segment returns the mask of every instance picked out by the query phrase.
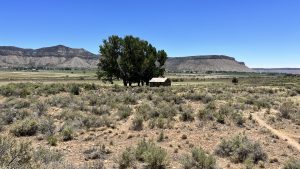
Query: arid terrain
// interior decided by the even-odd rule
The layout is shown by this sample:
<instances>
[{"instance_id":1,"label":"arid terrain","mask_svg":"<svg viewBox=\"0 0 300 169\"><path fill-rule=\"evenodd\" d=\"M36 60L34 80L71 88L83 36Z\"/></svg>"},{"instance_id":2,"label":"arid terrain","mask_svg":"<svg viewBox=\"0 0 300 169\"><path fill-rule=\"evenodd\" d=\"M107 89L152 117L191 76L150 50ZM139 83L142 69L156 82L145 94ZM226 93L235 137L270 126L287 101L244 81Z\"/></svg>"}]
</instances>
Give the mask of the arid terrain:
<instances>
[{"instance_id":1,"label":"arid terrain","mask_svg":"<svg viewBox=\"0 0 300 169\"><path fill-rule=\"evenodd\" d=\"M37 79L31 79L30 83L23 83L22 81L4 82L0 86L0 102L1 130L0 143L1 151L0 161L3 168L175 168L237 168L265 168L276 169L292 167L299 167L300 153L300 78L284 76L264 77L241 77L237 85L231 84L231 78L210 78L205 80L196 78L191 81L187 75L181 76L177 75L181 82L174 83L172 87L151 88L147 87L125 87L118 85L109 85L101 83L87 83L81 80L64 83L58 81L39 83Z\"/></svg>"},{"instance_id":2,"label":"arid terrain","mask_svg":"<svg viewBox=\"0 0 300 169\"><path fill-rule=\"evenodd\" d=\"M97 68L97 64L99 60L99 55L94 54L84 49L80 49L72 48L61 45L56 46L48 47L37 49L25 49L16 47L6 46L0 46L0 68L30 68L34 69L38 68L47 69L63 69L67 68L88 69L93 69ZM244 72L254 72L243 63L237 61L231 57L220 55L205 55L203 56L181 57L174 57L168 59L165 66L167 71L174 72L200 72L204 73L208 71L221 71Z\"/></svg>"}]
</instances>

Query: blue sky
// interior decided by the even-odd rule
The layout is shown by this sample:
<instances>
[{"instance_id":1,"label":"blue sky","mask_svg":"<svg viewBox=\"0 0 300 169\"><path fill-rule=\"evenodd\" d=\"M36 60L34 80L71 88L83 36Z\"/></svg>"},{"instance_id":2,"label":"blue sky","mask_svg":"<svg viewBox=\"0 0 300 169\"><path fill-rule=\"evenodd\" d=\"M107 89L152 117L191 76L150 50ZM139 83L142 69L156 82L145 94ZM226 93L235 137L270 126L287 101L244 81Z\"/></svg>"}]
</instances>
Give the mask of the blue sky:
<instances>
[{"instance_id":1,"label":"blue sky","mask_svg":"<svg viewBox=\"0 0 300 169\"><path fill-rule=\"evenodd\" d=\"M244 61L249 67L300 67L300 0L126 0L25 0L1 0L0 7L0 45L33 48L62 44L71 47L84 48L98 54L100 42L110 35L134 35L147 40L159 49L165 49L169 56L182 56L206 54L222 54L234 57L240 61Z\"/></svg>"}]
</instances>

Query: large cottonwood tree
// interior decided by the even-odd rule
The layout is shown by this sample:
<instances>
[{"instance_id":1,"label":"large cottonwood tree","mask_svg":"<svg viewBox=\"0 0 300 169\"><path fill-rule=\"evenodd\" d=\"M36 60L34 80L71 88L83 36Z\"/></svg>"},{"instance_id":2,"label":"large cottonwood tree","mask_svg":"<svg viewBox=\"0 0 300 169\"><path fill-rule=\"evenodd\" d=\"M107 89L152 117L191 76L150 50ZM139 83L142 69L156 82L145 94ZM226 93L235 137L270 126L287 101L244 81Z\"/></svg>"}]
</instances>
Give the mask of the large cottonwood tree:
<instances>
[{"instance_id":1,"label":"large cottonwood tree","mask_svg":"<svg viewBox=\"0 0 300 169\"><path fill-rule=\"evenodd\" d=\"M106 39L100 47L100 61L98 65L98 78L113 83L113 79L122 79L125 86L133 84L131 83L136 83L144 85L144 83L149 84L149 81L152 77L163 76L165 71L164 67L167 57L166 51L162 50L157 51L150 43L137 37L130 36L126 36L123 38L114 35Z\"/></svg>"}]
</instances>

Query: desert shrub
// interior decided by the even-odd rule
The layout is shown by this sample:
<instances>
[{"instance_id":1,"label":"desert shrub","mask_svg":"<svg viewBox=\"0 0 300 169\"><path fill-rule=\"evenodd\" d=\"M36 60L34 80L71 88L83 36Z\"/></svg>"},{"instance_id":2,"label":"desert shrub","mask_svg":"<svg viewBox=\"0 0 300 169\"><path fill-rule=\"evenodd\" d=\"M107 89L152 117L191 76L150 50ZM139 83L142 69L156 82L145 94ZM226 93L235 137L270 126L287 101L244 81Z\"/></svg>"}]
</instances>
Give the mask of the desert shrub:
<instances>
[{"instance_id":1,"label":"desert shrub","mask_svg":"<svg viewBox=\"0 0 300 169\"><path fill-rule=\"evenodd\" d=\"M214 100L214 98L212 94L209 93L207 94L202 98L202 102L206 104Z\"/></svg>"},{"instance_id":2,"label":"desert shrub","mask_svg":"<svg viewBox=\"0 0 300 169\"><path fill-rule=\"evenodd\" d=\"M86 129L89 129L93 127L100 127L106 125L106 121L105 123L102 119L104 118L102 117L101 117L94 115L90 115L83 117L82 121L81 121L84 127L86 127Z\"/></svg>"},{"instance_id":3,"label":"desert shrub","mask_svg":"<svg viewBox=\"0 0 300 169\"><path fill-rule=\"evenodd\" d=\"M78 86L80 85L74 84L72 85L71 85L70 89L70 93L74 95L79 95L81 91L80 87Z\"/></svg>"},{"instance_id":4,"label":"desert shrub","mask_svg":"<svg viewBox=\"0 0 300 169\"><path fill-rule=\"evenodd\" d=\"M231 116L231 117L236 124L236 125L241 126L243 126L246 120L241 113L238 112L234 112Z\"/></svg>"},{"instance_id":5,"label":"desert shrub","mask_svg":"<svg viewBox=\"0 0 300 169\"><path fill-rule=\"evenodd\" d=\"M11 100L6 103L6 107L8 108L12 108L19 109L26 108L30 107L30 101L26 99L18 98L12 98Z\"/></svg>"},{"instance_id":6,"label":"desert shrub","mask_svg":"<svg viewBox=\"0 0 300 169\"><path fill-rule=\"evenodd\" d=\"M39 86L36 90L37 94L40 95L44 94L49 95L54 95L62 92L66 92L67 91L66 89L66 85L61 83L54 83L52 84L43 84Z\"/></svg>"},{"instance_id":7,"label":"desert shrub","mask_svg":"<svg viewBox=\"0 0 300 169\"><path fill-rule=\"evenodd\" d=\"M137 131L139 131L143 129L143 122L144 120L142 116L141 115L137 115L133 118L132 122L131 129Z\"/></svg>"},{"instance_id":8,"label":"desert shrub","mask_svg":"<svg viewBox=\"0 0 300 169\"><path fill-rule=\"evenodd\" d=\"M58 139L55 137L57 136L51 135L47 137L47 141L50 146L56 146L57 144Z\"/></svg>"},{"instance_id":9,"label":"desert shrub","mask_svg":"<svg viewBox=\"0 0 300 169\"><path fill-rule=\"evenodd\" d=\"M156 121L156 127L160 129L163 129L167 127L165 127L166 121L166 119L162 118L157 118Z\"/></svg>"},{"instance_id":10,"label":"desert shrub","mask_svg":"<svg viewBox=\"0 0 300 169\"><path fill-rule=\"evenodd\" d=\"M224 124L225 124L225 115L220 113L221 112L219 112L215 114L216 121L219 123Z\"/></svg>"},{"instance_id":11,"label":"desert shrub","mask_svg":"<svg viewBox=\"0 0 300 169\"><path fill-rule=\"evenodd\" d=\"M262 98L255 100L254 105L258 107L259 109L262 108L271 108L271 103L270 99L266 98Z\"/></svg>"},{"instance_id":12,"label":"desert shrub","mask_svg":"<svg viewBox=\"0 0 300 169\"><path fill-rule=\"evenodd\" d=\"M2 111L0 115L0 117L4 123L5 124L11 124L16 121L18 120L22 120L26 118L30 117L31 114L30 114L29 110L25 109L18 110L12 109L6 109L2 110Z\"/></svg>"},{"instance_id":13,"label":"desert shrub","mask_svg":"<svg viewBox=\"0 0 300 169\"><path fill-rule=\"evenodd\" d=\"M216 162L215 158L211 155L206 154L204 150L200 148L193 148L191 153L191 157L190 155L186 155L182 158L181 163L182 164L184 169L194 169L192 168L199 169L215 169L216 167Z\"/></svg>"},{"instance_id":14,"label":"desert shrub","mask_svg":"<svg viewBox=\"0 0 300 169\"><path fill-rule=\"evenodd\" d=\"M117 160L117 161L119 168L120 169L134 168L135 164L135 160L134 151L132 148L126 148L125 151L123 151Z\"/></svg>"},{"instance_id":15,"label":"desert shrub","mask_svg":"<svg viewBox=\"0 0 300 169\"><path fill-rule=\"evenodd\" d=\"M47 134L45 135L50 136L54 134L55 132L56 126L54 124L54 120L50 118L42 118L39 122L39 131L43 134Z\"/></svg>"},{"instance_id":16,"label":"desert shrub","mask_svg":"<svg viewBox=\"0 0 300 169\"><path fill-rule=\"evenodd\" d=\"M283 168L284 169L300 169L300 160L292 159L290 159L290 160L286 162Z\"/></svg>"},{"instance_id":17,"label":"desert shrub","mask_svg":"<svg viewBox=\"0 0 300 169\"><path fill-rule=\"evenodd\" d=\"M40 102L40 100L37 104L36 102L35 108L37 112L38 116L41 116L46 114L47 112L48 107L46 103L44 102Z\"/></svg>"},{"instance_id":18,"label":"desert shrub","mask_svg":"<svg viewBox=\"0 0 300 169\"><path fill-rule=\"evenodd\" d=\"M82 84L84 89L88 91L93 90L97 90L97 87L95 83L89 84L91 83L84 83L86 84Z\"/></svg>"},{"instance_id":19,"label":"desert shrub","mask_svg":"<svg viewBox=\"0 0 300 169\"><path fill-rule=\"evenodd\" d=\"M159 135L157 141L157 142L161 142L164 141L165 138L164 131L162 130Z\"/></svg>"},{"instance_id":20,"label":"desert shrub","mask_svg":"<svg viewBox=\"0 0 300 169\"><path fill-rule=\"evenodd\" d=\"M99 107L93 106L91 110L91 111L93 114L100 115L108 114L109 116L110 112L110 109L112 108L108 107L110 106L104 105Z\"/></svg>"},{"instance_id":21,"label":"desert shrub","mask_svg":"<svg viewBox=\"0 0 300 169\"><path fill-rule=\"evenodd\" d=\"M62 136L62 140L65 141L69 141L73 139L74 137L74 131L72 126L71 125L68 125L64 126L61 132Z\"/></svg>"},{"instance_id":22,"label":"desert shrub","mask_svg":"<svg viewBox=\"0 0 300 169\"><path fill-rule=\"evenodd\" d=\"M107 115L103 115L105 116L101 116L100 121L101 126L105 126L110 127L113 125L114 125L115 121L110 117Z\"/></svg>"},{"instance_id":23,"label":"desert shrub","mask_svg":"<svg viewBox=\"0 0 300 169\"><path fill-rule=\"evenodd\" d=\"M32 149L30 143L24 142L18 142L14 139L10 137L0 135L0 168L29 168L30 166L30 162L32 157L31 155Z\"/></svg>"},{"instance_id":24,"label":"desert shrub","mask_svg":"<svg viewBox=\"0 0 300 169\"><path fill-rule=\"evenodd\" d=\"M145 162L148 166L148 168L153 169L164 168L167 164L167 151L155 145L154 142L150 141L145 141L147 140L143 139L138 144L135 151L135 155L138 160Z\"/></svg>"},{"instance_id":25,"label":"desert shrub","mask_svg":"<svg viewBox=\"0 0 300 169\"><path fill-rule=\"evenodd\" d=\"M198 119L201 120L214 120L214 118L215 110L210 108L211 107L207 106L203 109L199 110L199 112L197 114Z\"/></svg>"},{"instance_id":26,"label":"desert shrub","mask_svg":"<svg viewBox=\"0 0 300 169\"><path fill-rule=\"evenodd\" d=\"M38 130L39 125L37 121L34 119L25 119L25 120L17 122L13 127L12 126L11 133L12 133L16 136L18 137L25 136L32 136L36 134Z\"/></svg>"},{"instance_id":27,"label":"desert shrub","mask_svg":"<svg viewBox=\"0 0 300 169\"><path fill-rule=\"evenodd\" d=\"M57 106L55 107L65 108L70 106L70 103L77 105L77 104L76 100L72 99L74 98L69 95L63 96L65 95L55 95L53 96L46 100L48 101L45 102L51 106Z\"/></svg>"},{"instance_id":28,"label":"desert shrub","mask_svg":"<svg viewBox=\"0 0 300 169\"><path fill-rule=\"evenodd\" d=\"M102 160L106 158L107 154L108 154L112 153L108 150L106 148L104 145L97 145L99 146L94 146L88 149L83 152L85 156L86 159L91 159L93 160L98 159L102 159Z\"/></svg>"},{"instance_id":29,"label":"desert shrub","mask_svg":"<svg viewBox=\"0 0 300 169\"><path fill-rule=\"evenodd\" d=\"M227 116L234 112L233 108L227 104L225 105L220 106L219 113L220 114Z\"/></svg>"},{"instance_id":30,"label":"desert shrub","mask_svg":"<svg viewBox=\"0 0 300 169\"><path fill-rule=\"evenodd\" d=\"M122 106L119 106L118 111L117 113L119 118L122 120L123 119L127 119L132 113L132 109L128 106L124 105L120 105Z\"/></svg>"},{"instance_id":31,"label":"desert shrub","mask_svg":"<svg viewBox=\"0 0 300 169\"><path fill-rule=\"evenodd\" d=\"M51 150L46 148L39 147L34 151L33 156L34 160L37 162L39 162L43 164L49 164L55 162L59 162L63 160L63 154L59 152Z\"/></svg>"},{"instance_id":32,"label":"desert shrub","mask_svg":"<svg viewBox=\"0 0 300 169\"><path fill-rule=\"evenodd\" d=\"M0 117L0 132L3 131L5 123L4 122Z\"/></svg>"},{"instance_id":33,"label":"desert shrub","mask_svg":"<svg viewBox=\"0 0 300 169\"><path fill-rule=\"evenodd\" d=\"M158 117L159 115L152 107L151 105L146 103L142 103L141 105L137 106L136 110L139 115L143 116L145 120L148 120L149 118Z\"/></svg>"},{"instance_id":34,"label":"desert shrub","mask_svg":"<svg viewBox=\"0 0 300 169\"><path fill-rule=\"evenodd\" d=\"M81 122L83 121L85 116L86 116L86 113L85 112L77 111L73 111L69 109L65 109L59 114L58 119L63 120L68 122L72 122L77 123L75 122L79 123L83 123Z\"/></svg>"},{"instance_id":35,"label":"desert shrub","mask_svg":"<svg viewBox=\"0 0 300 169\"><path fill-rule=\"evenodd\" d=\"M238 135L228 140L222 140L222 141L218 146L215 152L218 156L223 157L230 157L233 162L239 163L244 162L247 160L252 160L255 164L259 161L264 161L267 159L267 155L262 149L259 143L254 143L251 141L245 136Z\"/></svg>"},{"instance_id":36,"label":"desert shrub","mask_svg":"<svg viewBox=\"0 0 300 169\"><path fill-rule=\"evenodd\" d=\"M29 91L34 91L33 89L35 88L33 84L27 83L14 83L16 84L11 84L5 85L0 87L0 94L7 97L12 96L14 96L24 98L32 93Z\"/></svg>"},{"instance_id":37,"label":"desert shrub","mask_svg":"<svg viewBox=\"0 0 300 169\"><path fill-rule=\"evenodd\" d=\"M176 117L177 111L174 105L171 105L165 102L163 102L159 104L158 105L156 108L156 112L158 113L159 117L163 118L167 118L172 119L175 115Z\"/></svg>"},{"instance_id":38,"label":"desert shrub","mask_svg":"<svg viewBox=\"0 0 300 169\"><path fill-rule=\"evenodd\" d=\"M180 120L183 121L194 121L194 114L193 109L189 106L180 106Z\"/></svg>"},{"instance_id":39,"label":"desert shrub","mask_svg":"<svg viewBox=\"0 0 300 169\"><path fill-rule=\"evenodd\" d=\"M128 94L125 94L122 99L125 104L129 105L129 104L133 105L137 103L137 99L135 95L131 94L132 95Z\"/></svg>"},{"instance_id":40,"label":"desert shrub","mask_svg":"<svg viewBox=\"0 0 300 169\"><path fill-rule=\"evenodd\" d=\"M86 100L87 100L90 106L96 106L98 102L98 96L96 94L92 93L88 93L87 97L86 95Z\"/></svg>"},{"instance_id":41,"label":"desert shrub","mask_svg":"<svg viewBox=\"0 0 300 169\"><path fill-rule=\"evenodd\" d=\"M293 103L294 102L286 102L282 104L279 109L280 113L280 116L287 119L290 119L292 113L293 114L295 111L295 107Z\"/></svg>"},{"instance_id":42,"label":"desert shrub","mask_svg":"<svg viewBox=\"0 0 300 169\"><path fill-rule=\"evenodd\" d=\"M238 78L234 77L233 76L232 83L236 85L240 82L239 81Z\"/></svg>"},{"instance_id":43,"label":"desert shrub","mask_svg":"<svg viewBox=\"0 0 300 169\"><path fill-rule=\"evenodd\" d=\"M188 100L194 101L198 101L202 100L204 96L203 95L203 94L195 92L191 93L188 93L184 95L184 98Z\"/></svg>"}]
</instances>

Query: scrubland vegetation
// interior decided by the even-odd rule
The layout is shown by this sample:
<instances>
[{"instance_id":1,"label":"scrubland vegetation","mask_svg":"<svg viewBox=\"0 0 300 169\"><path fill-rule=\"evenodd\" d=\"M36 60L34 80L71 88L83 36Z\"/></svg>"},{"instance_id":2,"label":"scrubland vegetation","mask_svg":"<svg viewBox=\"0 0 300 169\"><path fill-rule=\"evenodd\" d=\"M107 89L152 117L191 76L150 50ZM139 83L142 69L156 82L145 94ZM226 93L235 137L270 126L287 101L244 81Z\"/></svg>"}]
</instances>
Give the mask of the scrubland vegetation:
<instances>
[{"instance_id":1,"label":"scrubland vegetation","mask_svg":"<svg viewBox=\"0 0 300 169\"><path fill-rule=\"evenodd\" d=\"M154 88L142 87L105 86L90 84L55 83L51 84L35 83L14 83L0 86L0 168L147 168L151 169L168 168L201 169L234 168L272 168L299 169L300 163L300 77L280 77L264 78L240 78L237 84L232 84L232 79L221 79L219 84L214 78L213 83ZM257 121L257 117L281 134L277 135ZM281 135L288 136L288 140L282 139ZM291 144L291 140L299 144Z\"/></svg>"}]
</instances>

